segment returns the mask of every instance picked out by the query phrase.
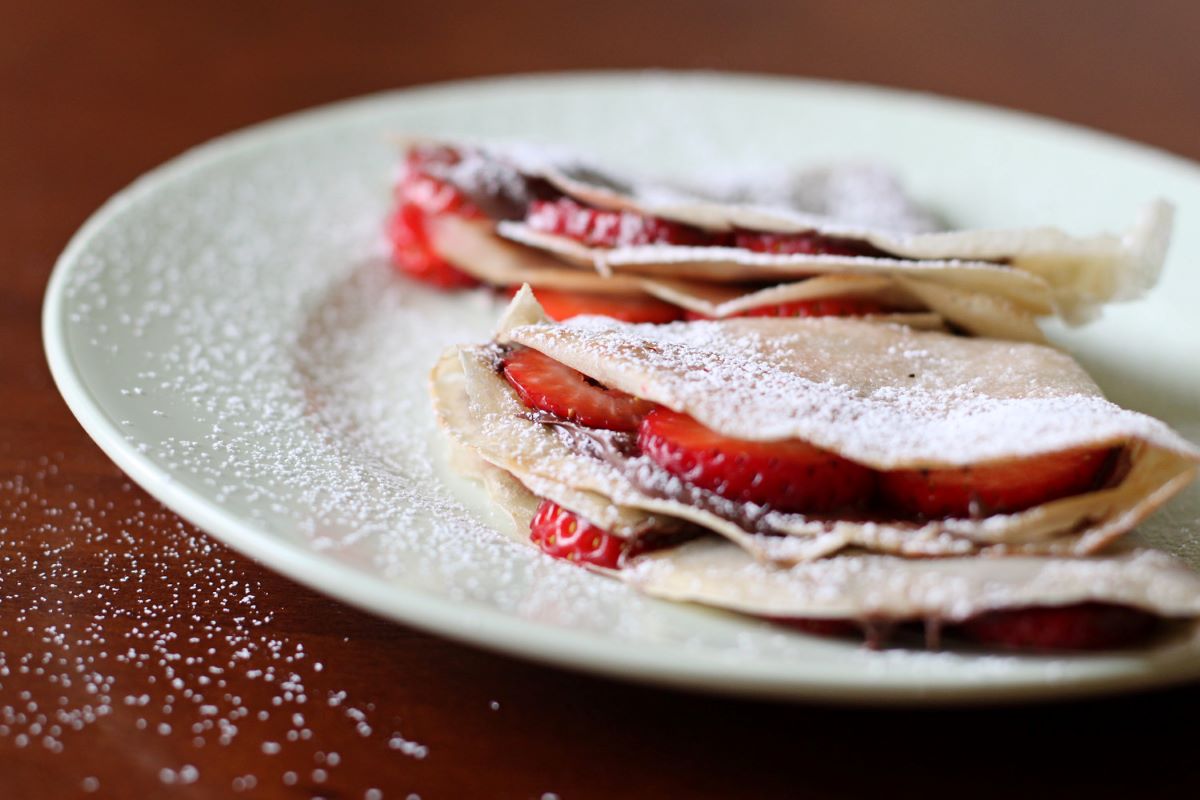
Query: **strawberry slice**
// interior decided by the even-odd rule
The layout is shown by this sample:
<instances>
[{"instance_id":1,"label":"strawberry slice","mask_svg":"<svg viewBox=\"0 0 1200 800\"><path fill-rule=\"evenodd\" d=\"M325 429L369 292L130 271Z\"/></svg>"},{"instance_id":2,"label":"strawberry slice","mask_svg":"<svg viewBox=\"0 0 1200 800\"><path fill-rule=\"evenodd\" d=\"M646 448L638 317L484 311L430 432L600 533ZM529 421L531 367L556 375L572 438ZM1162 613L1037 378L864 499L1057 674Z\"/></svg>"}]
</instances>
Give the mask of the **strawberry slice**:
<instances>
[{"instance_id":1,"label":"strawberry slice","mask_svg":"<svg viewBox=\"0 0 1200 800\"><path fill-rule=\"evenodd\" d=\"M478 209L470 202L465 194L451 183L436 176L436 172L452 167L461 161L461 155L452 148L441 146L418 146L409 150L405 162L405 166L396 190L397 199L400 205L412 204L429 214L451 213L472 217L482 216Z\"/></svg>"},{"instance_id":2,"label":"strawberry slice","mask_svg":"<svg viewBox=\"0 0 1200 800\"><path fill-rule=\"evenodd\" d=\"M848 297L832 297L806 300L799 300L757 307L730 315L732 317L823 317L827 316L846 317L866 316L887 313L886 308L880 303L867 299ZM712 319L704 314L689 311L685 317L689 320Z\"/></svg>"},{"instance_id":3,"label":"strawberry slice","mask_svg":"<svg viewBox=\"0 0 1200 800\"><path fill-rule=\"evenodd\" d=\"M636 431L643 416L653 408L652 403L607 387L577 371L533 349L520 347L505 357L503 363L503 375L516 391L525 405L589 427L618 431Z\"/></svg>"},{"instance_id":4,"label":"strawberry slice","mask_svg":"<svg viewBox=\"0 0 1200 800\"><path fill-rule=\"evenodd\" d=\"M550 318L559 321L582 315L600 315L632 323L669 323L683 318L683 311L675 306L647 295L617 295L538 288L534 290L536 298ZM510 296L515 295L518 286L510 289Z\"/></svg>"},{"instance_id":5,"label":"strawberry slice","mask_svg":"<svg viewBox=\"0 0 1200 800\"><path fill-rule=\"evenodd\" d=\"M430 173L431 169L450 167L459 162L461 155L452 148L441 146L419 146L411 149L406 158L404 170L396 189L397 208L387 222L387 233L391 248L391 260L400 272L408 276L444 289L468 288L479 284L474 278L462 272L441 257L432 247L427 230L427 220L434 215L453 214L469 217L482 216L478 210L458 188Z\"/></svg>"},{"instance_id":6,"label":"strawberry slice","mask_svg":"<svg viewBox=\"0 0 1200 800\"><path fill-rule=\"evenodd\" d=\"M388 219L386 231L391 248L391 261L399 271L407 276L444 289L456 289L474 287L478 282L472 277L460 271L436 253L432 248L426 227L426 213L417 205L405 202Z\"/></svg>"},{"instance_id":7,"label":"strawberry slice","mask_svg":"<svg viewBox=\"0 0 1200 800\"><path fill-rule=\"evenodd\" d=\"M826 637L840 637L861 636L863 631L861 625L853 621L842 619L832 619L793 617L764 617L771 622L810 635Z\"/></svg>"},{"instance_id":8,"label":"strawberry slice","mask_svg":"<svg viewBox=\"0 0 1200 800\"><path fill-rule=\"evenodd\" d=\"M530 524L530 538L541 550L549 555L582 564L589 564L610 569L618 569L621 556L625 548L625 541L610 534L549 500L542 499Z\"/></svg>"},{"instance_id":9,"label":"strawberry slice","mask_svg":"<svg viewBox=\"0 0 1200 800\"><path fill-rule=\"evenodd\" d=\"M899 470L882 473L880 480L881 497L893 508L905 514L936 518L980 517L992 514L1011 513L1093 489L1112 460L1113 451L1102 449L1079 449L994 464L955 468Z\"/></svg>"},{"instance_id":10,"label":"strawberry slice","mask_svg":"<svg viewBox=\"0 0 1200 800\"><path fill-rule=\"evenodd\" d=\"M826 236L815 232L785 233L768 233L752 231L738 231L734 236L734 246L751 251L771 254L788 255L800 254L813 255L872 256L887 255L866 243L852 240Z\"/></svg>"},{"instance_id":11,"label":"strawberry slice","mask_svg":"<svg viewBox=\"0 0 1200 800\"><path fill-rule=\"evenodd\" d=\"M637 440L641 450L665 470L692 484L732 500L766 505L781 511L820 513L862 504L870 498L874 485L874 473L867 468L799 440L760 442L735 439L719 435L688 416L657 407L641 423Z\"/></svg>"},{"instance_id":12,"label":"strawberry slice","mask_svg":"<svg viewBox=\"0 0 1200 800\"><path fill-rule=\"evenodd\" d=\"M531 203L525 221L533 230L567 237L591 246L608 247L660 244L699 246L715 244L718 237L700 229L680 223L626 211L600 209L584 205L566 196L553 200L536 200Z\"/></svg>"},{"instance_id":13,"label":"strawberry slice","mask_svg":"<svg viewBox=\"0 0 1200 800\"><path fill-rule=\"evenodd\" d=\"M1125 606L1100 603L1082 603L1059 607L1034 607L986 612L968 620L959 629L970 638L989 645L1012 649L1060 650L1093 650L1118 648L1146 637L1158 624L1159 618L1148 612Z\"/></svg>"}]
</instances>

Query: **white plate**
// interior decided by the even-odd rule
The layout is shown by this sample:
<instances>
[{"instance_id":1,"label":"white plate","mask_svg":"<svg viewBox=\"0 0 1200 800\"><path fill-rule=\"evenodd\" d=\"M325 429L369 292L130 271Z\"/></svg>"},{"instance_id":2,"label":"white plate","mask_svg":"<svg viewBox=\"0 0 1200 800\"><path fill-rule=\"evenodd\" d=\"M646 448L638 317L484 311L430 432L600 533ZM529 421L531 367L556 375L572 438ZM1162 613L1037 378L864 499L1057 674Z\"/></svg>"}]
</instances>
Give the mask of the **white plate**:
<instances>
[{"instance_id":1,"label":"white plate","mask_svg":"<svg viewBox=\"0 0 1200 800\"><path fill-rule=\"evenodd\" d=\"M1200 206L1200 174L1192 164L1143 147L1049 121L931 97L847 85L702 74L591 74L477 81L375 96L293 116L208 143L141 178L97 212L71 242L54 271L44 307L44 339L54 377L75 415L108 455L156 498L224 542L305 584L373 612L464 641L590 672L719 692L844 702L965 701L1062 696L1165 683L1200 675L1200 649L1178 642L1145 654L1061 658L866 651L850 644L807 638L705 610L644 600L617 584L543 557L496 532L501 523L478 488L448 473L426 397L426 371L445 344L486 339L498 305L483 292L443 296L398 280L382 263L381 225L398 156L391 137L403 133L541 140L588 150L619 164L665 171L868 157L895 165L914 192L962 226L1004 226L1053 222L1079 232L1122 227L1145 201L1163 194L1184 210L1164 281L1149 300L1114 309L1089 328L1054 335L1077 353L1118 402L1161 416L1195 440L1200 432L1199 232L1188 215ZM1193 487L1144 530L1196 563L1200 493Z\"/></svg>"}]
</instances>

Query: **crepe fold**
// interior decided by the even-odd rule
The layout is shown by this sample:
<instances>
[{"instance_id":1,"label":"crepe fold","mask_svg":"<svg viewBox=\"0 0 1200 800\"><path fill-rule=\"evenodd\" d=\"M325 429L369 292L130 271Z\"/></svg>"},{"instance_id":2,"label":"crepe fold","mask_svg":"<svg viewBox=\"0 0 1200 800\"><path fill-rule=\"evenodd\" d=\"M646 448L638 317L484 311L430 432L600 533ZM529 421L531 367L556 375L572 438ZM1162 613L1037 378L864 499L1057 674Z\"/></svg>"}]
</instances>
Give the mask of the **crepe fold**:
<instances>
[{"instance_id":1,"label":"crepe fold","mask_svg":"<svg viewBox=\"0 0 1200 800\"><path fill-rule=\"evenodd\" d=\"M693 279L637 274L603 275L594 271L576 268L574 260L563 261L496 236L491 223L449 216L428 221L428 231L435 250L455 267L482 282L494 286L518 286L525 282L536 288L626 296L649 295L707 317L724 318L769 305L835 298L874 300L893 312L873 316L920 329L943 329L947 323L974 335L1022 341L1043 341L1034 313L1049 311L1047 303L1023 305L994 294L883 273L836 272L764 287Z\"/></svg>"},{"instance_id":2,"label":"crepe fold","mask_svg":"<svg viewBox=\"0 0 1200 800\"><path fill-rule=\"evenodd\" d=\"M1137 608L1166 617L1186 618L1200 615L1200 578L1182 562L1158 551L1130 548L1084 559L1058 556L958 557L915 559L853 551L819 560L786 565L760 562L726 539L709 536L636 557L620 571L605 571L648 595L667 600L690 602L759 617L825 619L886 622L916 620L946 624L964 621L987 611L1084 603L1107 603ZM601 496L571 490L553 481L520 481L507 472L477 457L458 464L464 472L482 481L492 499L511 516L518 538L524 538L541 497L550 499L592 522L611 514L612 504Z\"/></svg>"},{"instance_id":3,"label":"crepe fold","mask_svg":"<svg viewBox=\"0 0 1200 800\"><path fill-rule=\"evenodd\" d=\"M931 272L958 289L977 290L980 270L1002 264L1019 277L1011 279L1010 292L1024 276L1035 279L1022 291L1032 300L1036 283L1039 304L1046 302L1069 321L1085 321L1105 302L1136 298L1157 282L1169 243L1174 214L1172 204L1160 199L1149 203L1125 233L1078 237L1052 227L1000 230L929 231L928 225L898 224L906 215L880 220L856 214L857 219L843 219L798 209L754 204L753 195L738 202L723 202L624 179L610 179L594 168L579 169L550 160L516 156L517 166L545 179L565 194L595 207L625 211L680 222L711 231L747 230L781 234L808 232L867 243L884 254L884 258L861 258L820 255L769 255L732 248L698 248L665 246L600 249L570 248L571 240L538 235L516 222L501 226L504 235L581 259L589 258L600 270L650 271L662 275L744 280L749 274L764 278L820 274L838 271L896 271L920 278Z\"/></svg>"},{"instance_id":4,"label":"crepe fold","mask_svg":"<svg viewBox=\"0 0 1200 800\"><path fill-rule=\"evenodd\" d=\"M1159 551L1130 549L1090 558L1039 557L911 559L875 554L853 553L787 567L757 563L737 547L711 537L640 557L620 573L622 578L648 595L678 601L689 601L764 617L896 621L915 620L957 623L989 611L1093 603L1101 603L1133 607L1165 617L1192 618L1200 615L1200 577L1182 562Z\"/></svg>"},{"instance_id":5,"label":"crepe fold","mask_svg":"<svg viewBox=\"0 0 1200 800\"><path fill-rule=\"evenodd\" d=\"M1040 455L1080 447L1104 447L1137 441L1169 454L1190 467L1200 458L1198 450L1160 421L1109 403L1077 362L1056 349L1032 344L969 339L847 319L744 318L663 325L633 325L597 317L583 317L560 324L547 321L530 292L514 298L496 338L533 348L607 385L687 414L724 436L761 441L799 438L876 469L960 466Z\"/></svg>"},{"instance_id":6,"label":"crepe fold","mask_svg":"<svg viewBox=\"0 0 1200 800\"><path fill-rule=\"evenodd\" d=\"M614 281L640 276L642 291L712 318L725 318L768 305L836 297L855 297L880 301L888 307L925 312L970 335L1021 341L1045 341L1036 319L1054 313L1055 307L1049 288L1036 277L997 265L931 261L898 263L884 259L834 256L787 256L717 248L624 248L618 251L592 249L566 238L537 233L522 225L501 222L498 230L511 240L549 252L576 266L596 265L598 274ZM467 266L467 262L447 255L451 261L480 278L476 267ZM534 273L532 286L550 285L548 277ZM721 260L733 256L737 263Z\"/></svg>"},{"instance_id":7,"label":"crepe fold","mask_svg":"<svg viewBox=\"0 0 1200 800\"><path fill-rule=\"evenodd\" d=\"M1087 558L1054 556L962 557L914 559L856 551L791 565L763 563L724 538L709 536L638 556L619 571L605 571L650 596L678 602L690 602L759 617L954 624L990 611L1094 603L1128 606L1170 618L1200 617L1200 577L1182 562L1159 551L1130 548ZM511 515L517 533L527 531L540 498L547 497L586 519L604 507L603 497L565 490L551 481L529 486L493 465L481 461L475 472L495 502Z\"/></svg>"},{"instance_id":8,"label":"crepe fold","mask_svg":"<svg viewBox=\"0 0 1200 800\"><path fill-rule=\"evenodd\" d=\"M762 304L829 296L838 284L822 284L789 294L784 287L803 286L816 277L834 275L885 277L900 310L930 311L971 335L1039 341L1036 317L1056 314L1075 324L1088 320L1107 302L1137 298L1157 281L1170 239L1174 208L1164 200L1152 201L1124 233L1076 237L1056 228L943 231L885 172L847 166L787 175L772 182L727 182L724 187L683 188L663 182L641 181L595 167L577 158L527 146L484 146L450 143L463 159L439 176L471 192L498 186L527 203L535 196L532 185L592 207L677 222L713 233L744 231L772 234L809 234L866 245L872 256L771 254L729 246L662 246L588 247L573 239L530 228L511 204L472 233L469 225L445 225L434 247L459 268L491 283L499 277L494 265L498 252L482 247L482 238L501 236L523 246L507 251L507 262L534 286L618 293L650 293L699 313L722 318ZM607 279L636 278L608 286L572 277L564 268L582 268ZM719 303L705 304L703 286L726 283L726 297ZM673 291L661 293L637 277L678 283ZM479 265L475 259L487 257L493 266ZM763 290L774 293L771 300L758 295Z\"/></svg>"},{"instance_id":9,"label":"crepe fold","mask_svg":"<svg viewBox=\"0 0 1200 800\"><path fill-rule=\"evenodd\" d=\"M515 298L496 336L502 346L530 346L608 385L690 415L724 435L755 440L801 438L877 469L954 466L1002 461L1082 447L1123 447L1127 468L1116 484L1012 514L923 522L810 519L725 500L672 478L643 456L626 454L602 433L530 412L499 373L497 344L453 348L442 355L431 376L438 419L456 444L456 466L480 479L523 532L543 497L621 538L634 539L663 531L690 534L693 541L634 556L615 575L647 594L761 616L872 620L961 621L989 610L1095 602L1126 605L1174 618L1200 615L1200 576L1161 552L1133 549L1117 539L1193 478L1200 452L1160 422L1106 402L1091 380L1070 358L1048 347L958 338L857 321L748 319L651 326L584 317L564 324L548 323L527 287Z\"/></svg>"},{"instance_id":10,"label":"crepe fold","mask_svg":"<svg viewBox=\"0 0 1200 800\"><path fill-rule=\"evenodd\" d=\"M845 226L829 220L778 213L750 207L629 205L642 213L720 230L742 228L771 233L815 232L827 236L865 242L883 253L877 256L785 254L760 253L734 247L703 247L648 245L607 248L588 247L566 237L539 232L520 222L503 222L498 229L503 236L608 274L627 272L718 281L783 280L833 273L887 274L946 285L962 290L996 295L1035 315L1056 314L1076 325L1095 317L1103 303L1138 298L1158 281L1169 244L1174 214L1173 205L1158 199L1144 208L1136 222L1125 233L1075 237L1055 228L956 231L905 235Z\"/></svg>"},{"instance_id":11,"label":"crepe fold","mask_svg":"<svg viewBox=\"0 0 1200 800\"><path fill-rule=\"evenodd\" d=\"M440 417L454 436L531 488L623 537L654 526L644 515L682 519L723 536L761 560L784 564L820 558L850 547L913 556L952 556L984 552L1085 554L1097 552L1132 527L1193 478L1200 454L1161 422L1106 402L1084 372L1064 354L1046 347L965 339L858 321L746 319L651 326L584 317L561 325L548 322L526 289L514 300L497 340L532 347L604 384L686 414L727 437L762 441L801 439L877 470L972 466L1071 450L1121 448L1127 468L1115 484L1013 513L971 518L922 521L813 518L730 501L677 480L642 455L629 455L610 434L531 414L497 370L492 347L460 348L444 355L433 375ZM601 498L572 499L572 490Z\"/></svg>"}]
</instances>

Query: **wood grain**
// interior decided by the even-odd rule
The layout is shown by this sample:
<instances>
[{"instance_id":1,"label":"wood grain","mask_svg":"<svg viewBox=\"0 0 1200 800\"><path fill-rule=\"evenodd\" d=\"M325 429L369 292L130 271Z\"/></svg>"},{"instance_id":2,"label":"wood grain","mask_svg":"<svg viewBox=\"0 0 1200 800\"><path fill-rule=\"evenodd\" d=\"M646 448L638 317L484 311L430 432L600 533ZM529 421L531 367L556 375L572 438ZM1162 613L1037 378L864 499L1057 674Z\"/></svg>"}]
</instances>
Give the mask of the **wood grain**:
<instances>
[{"instance_id":1,"label":"wood grain","mask_svg":"<svg viewBox=\"0 0 1200 800\"><path fill-rule=\"evenodd\" d=\"M550 2L145 4L129 1L30 4L0 1L0 219L6 242L0 314L0 797L376 797L544 797L829 797L890 792L992 796L1067 791L1072 795L1167 794L1194 775L1189 742L1155 735L1162 719L1184 719L1200 705L1198 687L1068 705L956 711L862 711L730 701L597 680L494 656L373 619L294 585L208 540L129 483L86 437L56 394L43 360L37 321L45 282L57 253L90 212L139 173L212 136L286 112L358 94L433 81L495 73L619 67L716 68L866 81L1003 104L1099 128L1200 159L1200 6L1187 2L731 2L704 0L572 5Z\"/></svg>"}]
</instances>

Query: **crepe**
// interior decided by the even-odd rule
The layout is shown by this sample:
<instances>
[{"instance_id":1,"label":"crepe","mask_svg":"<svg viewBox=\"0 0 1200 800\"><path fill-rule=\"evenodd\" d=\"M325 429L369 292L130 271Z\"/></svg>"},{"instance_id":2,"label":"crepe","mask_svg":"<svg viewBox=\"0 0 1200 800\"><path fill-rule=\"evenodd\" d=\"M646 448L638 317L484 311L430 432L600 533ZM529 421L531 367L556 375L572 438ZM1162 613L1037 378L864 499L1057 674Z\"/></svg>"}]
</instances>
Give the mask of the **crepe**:
<instances>
[{"instance_id":1,"label":"crepe","mask_svg":"<svg viewBox=\"0 0 1200 800\"><path fill-rule=\"evenodd\" d=\"M930 620L945 623L961 622L988 611L1094 603L1133 607L1166 617L1193 618L1200 615L1200 577L1183 563L1159 551L1131 549L1088 559L1039 557L915 559L856 553L784 568L756 563L738 548L711 537L640 557L620 574L622 578L645 593L665 599L696 602L764 617L887 621Z\"/></svg>"},{"instance_id":2,"label":"crepe","mask_svg":"<svg viewBox=\"0 0 1200 800\"><path fill-rule=\"evenodd\" d=\"M522 223L506 222L498 226L502 236L543 249L579 264L592 263L600 272L628 272L719 280L775 280L836 272L888 273L941 281L969 289L991 284L991 290L1040 308L1046 304L1070 322L1082 322L1094 317L1103 303L1137 298L1156 283L1164 261L1173 222L1173 206L1161 200L1146 206L1136 224L1120 236L1108 234L1078 238L1054 228L931 233L903 236L846 227L813 218L792 218L756 209L642 206L638 212L695 224L703 219L716 231L733 226L778 233L810 231L865 242L892 257L759 253L732 247L698 247L651 245L591 249L568 238L539 232Z\"/></svg>"},{"instance_id":3,"label":"crepe","mask_svg":"<svg viewBox=\"0 0 1200 800\"><path fill-rule=\"evenodd\" d=\"M635 557L619 571L602 570L649 595L667 600L692 602L758 617L891 622L915 621L956 624L990 611L1094 603L1128 606L1166 617L1193 618L1200 615L1200 577L1180 561L1157 550L1130 548L1088 559L1028 556L915 559L855 552L784 567L759 562L729 542L716 537L705 537ZM494 501L511 512L518 530L528 530L538 496L510 475L492 466L486 484Z\"/></svg>"},{"instance_id":4,"label":"crepe","mask_svg":"<svg viewBox=\"0 0 1200 800\"><path fill-rule=\"evenodd\" d=\"M447 216L428 220L427 227L433 249L458 269L482 282L494 286L519 286L527 282L532 287L621 296L651 295L687 310L711 317L722 317L759 307L793 301L848 297L879 300L898 311L872 316L923 329L941 329L947 321L980 335L999 334L1005 338L1041 340L1041 331L1026 310L1004 303L1000 321L991 321L987 311L1004 302L975 294L983 307L941 302L950 311L946 316L927 310L937 304L887 278L846 274L821 277L760 289L675 279L660 279L632 274L605 277L595 272L571 268L562 262L495 236L490 222Z\"/></svg>"},{"instance_id":5,"label":"crepe","mask_svg":"<svg viewBox=\"0 0 1200 800\"><path fill-rule=\"evenodd\" d=\"M940 467L1001 461L1084 447L1121 447L1125 455L1125 474L1101 488L1012 514L923 522L813 520L720 499L702 490L680 493L680 481L658 493L636 474L656 467L605 443L612 433L591 431L526 408L497 370L498 346L456 347L443 354L431 377L438 419L460 448L459 467L480 478L520 531L526 531L539 501L544 498L620 538L639 541L663 532L677 534L667 546L645 552L633 547L618 570L601 569L649 595L769 618L958 624L990 611L1097 603L1135 608L1173 619L1200 616L1200 577L1166 554L1136 547L1118 538L1194 477L1200 453L1159 421L1109 404L1079 366L1057 350L1031 345L965 339L860 321L747 319L652 326L585 317L565 324L548 323L526 286L515 298L496 336L501 345L533 347L603 383L690 415L726 436L757 440L801 438L877 469Z\"/></svg>"},{"instance_id":6,"label":"crepe","mask_svg":"<svg viewBox=\"0 0 1200 800\"><path fill-rule=\"evenodd\" d=\"M1136 223L1121 235L1073 236L1052 227L1005 230L935 231L933 222L891 182L874 179L834 180L835 171L800 176L792 193L756 191L754 187L724 192L687 190L659 182L641 182L598 169L578 159L527 146L500 147L453 144L463 159L438 173L480 202L499 234L572 264L596 269L602 275L631 273L659 278L725 282L787 282L834 273L888 275L1000 298L1011 305L1014 312L1033 316L1058 314L1074 324L1092 318L1104 303L1138 297L1157 281L1169 242L1173 218L1173 206L1159 199L1147 205ZM594 248L565 237L536 231L520 220L529 201L553 192L590 206L678 222L711 232L742 230L781 234L808 233L866 244L872 256L767 254L726 246L689 247L670 245ZM834 202L830 185L841 185L840 199L852 202ZM791 208L779 202L783 196L793 201Z\"/></svg>"},{"instance_id":7,"label":"crepe","mask_svg":"<svg viewBox=\"0 0 1200 800\"><path fill-rule=\"evenodd\" d=\"M523 224L501 223L497 229L510 240L555 254L568 263L584 266L594 263L599 273L617 282L640 276L642 290L679 306L718 319L775 303L849 296L881 299L890 306L927 311L972 335L1021 341L1045 341L1035 319L1054 313L1055 307L1049 287L1033 275L990 264L940 261L903 262L902 266L884 259L831 256L786 256L738 251L731 248L633 247L610 250L591 249L565 237L536 233ZM469 273L481 277L470 259L454 257L452 247L445 256ZM532 285L557 287L548 274L526 273ZM784 281L762 289L738 289L742 281ZM709 300L713 295L723 298L719 303Z\"/></svg>"},{"instance_id":8,"label":"crepe","mask_svg":"<svg viewBox=\"0 0 1200 800\"><path fill-rule=\"evenodd\" d=\"M1135 224L1121 235L1072 236L1056 228L922 232L863 224L796 210L743 203L714 202L628 181L608 179L595 168L582 171L545 162L521 161L517 155L516 165L544 178L568 196L600 208L618 209L684 223L712 231L742 229L774 233L818 232L822 235L865 242L895 259L881 259L807 255L771 256L730 248L632 247L590 253L601 269L648 269L670 275L724 274L817 274L837 270L921 269L911 261L888 264L902 258L934 263L945 276L966 273L961 279L988 263L1001 264L1042 281L1057 311L1070 321L1086 321L1107 301L1137 298L1157 281L1165 257L1173 221L1173 206L1162 199L1146 205ZM505 235L521 238L521 225L510 224L501 228Z\"/></svg>"},{"instance_id":9,"label":"crepe","mask_svg":"<svg viewBox=\"0 0 1200 800\"><path fill-rule=\"evenodd\" d=\"M740 548L718 537L705 537L634 557L619 570L597 570L618 578L646 594L666 600L691 602L759 617L867 621L878 624L916 620L937 625L959 623L990 611L1092 603L1127 606L1167 617L1184 618L1200 616L1200 578L1182 562L1158 551L1130 548L1090 559L1028 556L918 559L854 552L784 567L757 562ZM540 497L547 497L591 522L604 513L604 499L568 490L550 480L529 486L487 462L477 458L469 472L483 482L494 501L511 515L519 539L527 531Z\"/></svg>"},{"instance_id":10,"label":"crepe","mask_svg":"<svg viewBox=\"0 0 1200 800\"><path fill-rule=\"evenodd\" d=\"M531 346L605 384L689 415L722 435L749 440L801 439L877 470L950 467L998 462L1081 448L1123 448L1127 469L1116 484L1010 513L979 518L914 521L813 518L730 501L673 479L646 456L629 456L611 442L611 434L532 416L497 370L492 347L458 348L444 355L434 373L435 398L441 417L454 436L534 490L537 481L555 481L562 506L582 507L569 491L594 494L623 509L682 519L720 534L762 560L785 564L823 557L848 547L908 555L945 556L992 552L1080 555L1099 551L1133 526L1193 478L1200 453L1159 421L1109 404L1085 373L1065 355L1050 348L958 338L857 321L749 319L653 326L586 318L560 325L547 322L527 289L516 297L498 334L499 341ZM580 513L618 535L630 535L647 525L638 517L617 526L590 507Z\"/></svg>"}]
</instances>

